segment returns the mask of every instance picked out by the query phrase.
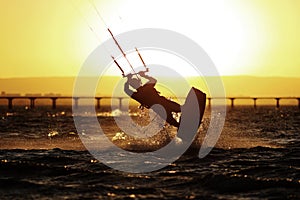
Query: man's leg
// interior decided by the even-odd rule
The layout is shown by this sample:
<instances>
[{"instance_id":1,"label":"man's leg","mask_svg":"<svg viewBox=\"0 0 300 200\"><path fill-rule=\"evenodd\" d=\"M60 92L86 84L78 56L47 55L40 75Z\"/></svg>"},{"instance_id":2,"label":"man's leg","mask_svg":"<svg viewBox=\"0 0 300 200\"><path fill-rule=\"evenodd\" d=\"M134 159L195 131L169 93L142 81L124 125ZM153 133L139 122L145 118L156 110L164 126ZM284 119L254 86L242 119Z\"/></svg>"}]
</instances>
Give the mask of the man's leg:
<instances>
[{"instance_id":1,"label":"man's leg","mask_svg":"<svg viewBox=\"0 0 300 200\"><path fill-rule=\"evenodd\" d=\"M173 118L173 116L172 112L176 112L172 110L168 107L165 107L161 105L158 104L151 107L151 109L155 112L163 119L171 125L177 127L179 127L179 123Z\"/></svg>"},{"instance_id":2,"label":"man's leg","mask_svg":"<svg viewBox=\"0 0 300 200\"><path fill-rule=\"evenodd\" d=\"M167 119L166 120L169 124L178 128L180 124L176 121L173 117L172 111L167 111Z\"/></svg>"},{"instance_id":3,"label":"man's leg","mask_svg":"<svg viewBox=\"0 0 300 200\"><path fill-rule=\"evenodd\" d=\"M166 111L167 118L166 120L169 124L178 128L180 124L174 119L172 112L179 113L177 112L181 112L181 108L180 104L177 103L173 101L165 99L165 102L164 100L163 105Z\"/></svg>"},{"instance_id":4,"label":"man's leg","mask_svg":"<svg viewBox=\"0 0 300 200\"><path fill-rule=\"evenodd\" d=\"M181 108L180 104L177 103L173 101L169 100L166 99L163 103L163 105L166 109L167 110L171 111L172 112L177 112L175 113L181 112Z\"/></svg>"}]
</instances>

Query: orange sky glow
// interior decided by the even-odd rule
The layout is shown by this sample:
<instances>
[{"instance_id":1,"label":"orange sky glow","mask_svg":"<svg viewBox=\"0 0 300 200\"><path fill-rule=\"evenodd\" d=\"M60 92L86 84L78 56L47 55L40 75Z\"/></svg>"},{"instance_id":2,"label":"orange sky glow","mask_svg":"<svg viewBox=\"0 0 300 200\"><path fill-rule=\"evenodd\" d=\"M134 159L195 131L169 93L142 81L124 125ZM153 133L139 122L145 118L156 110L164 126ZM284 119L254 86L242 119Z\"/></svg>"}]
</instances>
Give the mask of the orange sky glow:
<instances>
[{"instance_id":1,"label":"orange sky glow","mask_svg":"<svg viewBox=\"0 0 300 200\"><path fill-rule=\"evenodd\" d=\"M183 34L195 41L205 50L214 62L221 75L279 76L290 77L300 77L300 41L298 37L300 33L300 1L292 0L248 0L178 1L161 1L115 0L109 1L93 0L107 24L116 35L129 30L140 28L162 28L172 30ZM79 0L0 0L0 25L1 29L0 38L0 61L1 71L0 78L24 77L67 76L76 76L82 64L88 56L101 42L106 40L109 36L104 25L99 19L89 1ZM93 27L95 33L91 32L87 24ZM118 75L120 71L116 70L114 75Z\"/></svg>"}]
</instances>

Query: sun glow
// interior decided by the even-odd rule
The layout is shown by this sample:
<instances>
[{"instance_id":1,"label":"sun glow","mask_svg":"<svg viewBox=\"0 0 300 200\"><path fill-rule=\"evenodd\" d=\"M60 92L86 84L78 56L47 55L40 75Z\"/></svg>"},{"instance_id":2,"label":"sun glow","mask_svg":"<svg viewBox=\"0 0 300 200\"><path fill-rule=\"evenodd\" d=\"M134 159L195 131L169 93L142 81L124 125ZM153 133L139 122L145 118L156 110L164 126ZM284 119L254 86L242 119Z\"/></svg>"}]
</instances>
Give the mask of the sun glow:
<instances>
[{"instance_id":1,"label":"sun glow","mask_svg":"<svg viewBox=\"0 0 300 200\"><path fill-rule=\"evenodd\" d=\"M115 6L111 12L107 12L101 1L94 1L97 8L104 20L106 24L116 35L131 30L139 28L152 27L174 30L187 36L198 43L205 50L215 63L221 75L234 75L251 73L254 69L248 64L255 60L255 56L264 50L264 34L257 38L256 30L262 26L257 18L260 16L250 15L252 8L245 9L235 1L190 1L186 2L180 1L119 1L114 1L110 4ZM106 30L105 25L92 7L87 5L86 11L82 13L88 13L87 18L91 26L95 27L95 32L103 41L111 37ZM102 26L95 26L95 24L102 24ZM191 72L184 75L193 75ZM171 9L165 10L167 8Z\"/></svg>"},{"instance_id":2,"label":"sun glow","mask_svg":"<svg viewBox=\"0 0 300 200\"><path fill-rule=\"evenodd\" d=\"M70 0L66 1L56 0L33 0L21 1L1 0L0 5L0 25L2 30L0 40L0 58L1 72L0 77L5 78L9 77L70 76L76 76L81 66L90 53L99 45L110 37L107 28L108 26L115 35L131 30L143 28L159 28L172 30L182 34L193 40L205 50L214 62L221 75L287 76L300 76L299 59L300 43L299 37L300 2L292 0L247 0L243 1L237 0L193 0L189 1L177 0L154 0L150 1L128 0ZM105 21L105 25L90 2L94 2L97 9Z\"/></svg>"}]
</instances>

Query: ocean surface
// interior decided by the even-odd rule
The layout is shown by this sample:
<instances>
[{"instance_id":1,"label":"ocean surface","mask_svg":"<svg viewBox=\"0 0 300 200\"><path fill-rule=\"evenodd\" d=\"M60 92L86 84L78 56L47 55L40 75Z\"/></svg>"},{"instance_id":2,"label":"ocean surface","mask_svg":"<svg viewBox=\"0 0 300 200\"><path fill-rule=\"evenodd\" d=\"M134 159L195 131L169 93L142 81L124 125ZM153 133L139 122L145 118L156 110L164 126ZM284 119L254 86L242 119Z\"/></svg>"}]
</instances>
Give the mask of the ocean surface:
<instances>
[{"instance_id":1,"label":"ocean surface","mask_svg":"<svg viewBox=\"0 0 300 200\"><path fill-rule=\"evenodd\" d=\"M5 106L0 108L0 199L300 199L300 111L298 107L288 106L277 109L272 106L260 106L255 109L249 106L237 106L232 109L228 107L225 125L218 142L213 150L206 157L199 159L196 154L188 153L184 155L178 160L161 169L146 173L131 173L119 171L108 167L88 152L81 141L79 135L84 136L84 132L77 132L74 123L71 108L62 106L52 111L50 107L38 107L33 110L23 107L15 107L13 111L8 111ZM151 151L168 143L170 139L174 138L176 131L170 127L164 127L163 131L147 139L137 139L124 133L115 125L113 116L123 115L121 111L117 110L111 111L99 110L97 119L110 140L124 149L129 150ZM209 122L209 109L204 116L203 122L199 130L199 141L205 135ZM131 117L139 123L143 123L145 116L145 111L134 110ZM113 153L109 159L117 161L124 155ZM195 141L193 150L200 146L200 142ZM157 159L158 164L164 161Z\"/></svg>"}]
</instances>

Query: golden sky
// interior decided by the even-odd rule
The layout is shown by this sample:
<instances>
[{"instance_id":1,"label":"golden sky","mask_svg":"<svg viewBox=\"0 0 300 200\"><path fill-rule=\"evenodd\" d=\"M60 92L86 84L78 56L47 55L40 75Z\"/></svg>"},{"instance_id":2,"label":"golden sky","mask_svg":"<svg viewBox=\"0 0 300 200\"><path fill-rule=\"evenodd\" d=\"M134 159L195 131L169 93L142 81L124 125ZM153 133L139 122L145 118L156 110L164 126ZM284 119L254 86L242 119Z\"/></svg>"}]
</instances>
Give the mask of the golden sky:
<instances>
[{"instance_id":1,"label":"golden sky","mask_svg":"<svg viewBox=\"0 0 300 200\"><path fill-rule=\"evenodd\" d=\"M115 35L129 30L148 27L169 29L186 35L201 45L215 63L221 75L244 75L300 77L300 11L300 1L296 0L237 0L183 1L167 0L163 1L155 0L148 1L132 0L94 0L99 11ZM0 63L1 71L0 78L19 77L64 76L76 76L82 64L89 54L103 41L109 36L104 25L99 19L88 0L0 0ZM93 27L100 40L100 42L90 30L87 23Z\"/></svg>"}]
</instances>

